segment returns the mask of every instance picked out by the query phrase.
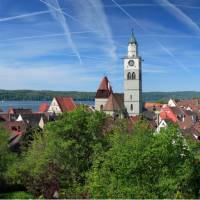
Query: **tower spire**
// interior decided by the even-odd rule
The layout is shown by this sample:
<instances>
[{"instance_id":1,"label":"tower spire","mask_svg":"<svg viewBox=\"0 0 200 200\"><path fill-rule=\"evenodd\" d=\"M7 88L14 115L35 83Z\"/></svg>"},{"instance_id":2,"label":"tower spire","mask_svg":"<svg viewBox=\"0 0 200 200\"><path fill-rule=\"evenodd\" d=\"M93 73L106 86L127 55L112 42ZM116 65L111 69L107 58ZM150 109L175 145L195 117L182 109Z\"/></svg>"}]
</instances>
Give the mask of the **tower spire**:
<instances>
[{"instance_id":1,"label":"tower spire","mask_svg":"<svg viewBox=\"0 0 200 200\"><path fill-rule=\"evenodd\" d=\"M129 43L135 43L136 45L137 42L135 38L133 29L132 27L131 36Z\"/></svg>"}]
</instances>

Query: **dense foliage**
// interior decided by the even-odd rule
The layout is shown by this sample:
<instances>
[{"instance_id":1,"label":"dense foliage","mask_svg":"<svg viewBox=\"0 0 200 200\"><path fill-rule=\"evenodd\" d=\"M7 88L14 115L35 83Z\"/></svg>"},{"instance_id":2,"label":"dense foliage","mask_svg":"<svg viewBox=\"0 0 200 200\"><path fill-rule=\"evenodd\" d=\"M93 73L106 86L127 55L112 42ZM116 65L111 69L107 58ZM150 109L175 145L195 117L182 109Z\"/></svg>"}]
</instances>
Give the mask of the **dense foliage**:
<instances>
[{"instance_id":1,"label":"dense foliage","mask_svg":"<svg viewBox=\"0 0 200 200\"><path fill-rule=\"evenodd\" d=\"M87 92L67 91L50 91L42 90L44 91L28 90L0 90L0 100L30 100L43 101L47 101L52 100L53 97L58 96L70 96L74 98L76 100L94 100L95 96L95 92ZM200 96L200 92L190 91L185 91L181 92L143 92L143 101L157 101L162 102L162 103L167 101L171 98L178 99L184 99L199 98Z\"/></svg>"},{"instance_id":2,"label":"dense foliage","mask_svg":"<svg viewBox=\"0 0 200 200\"><path fill-rule=\"evenodd\" d=\"M33 142L30 147L22 156L18 163L11 168L10 169L8 174L12 181L18 180L23 185L25 185L28 190L37 197L42 196L46 198L52 198L58 192L63 198L71 198L84 197L84 187L86 178L86 174L92 165L92 157L95 150L107 145L105 137L102 133L104 123L106 118L105 114L97 112L89 112L83 107L71 113L66 113L60 117L58 121L50 123L47 125L43 133L36 134Z\"/></svg>"},{"instance_id":3,"label":"dense foliage","mask_svg":"<svg viewBox=\"0 0 200 200\"><path fill-rule=\"evenodd\" d=\"M200 181L198 148L190 145L182 136L177 127L171 126L159 134L154 134L154 131L149 128L149 124L145 121L141 121L136 124L132 133L128 132L126 120L122 120L114 121L101 112L94 112L88 111L86 107L81 107L72 112L61 115L57 121L48 123L43 131L35 131L30 140L26 138L26 144L21 153L17 156L8 149L6 132L0 132L0 141L4 141L0 146L1 151L5 152L0 161L5 164L1 166L1 183L5 183L11 186L16 185L21 186L24 191L19 190L18 192L11 189L0 195L0 198L31 198L30 196L41 198L145 198L199 198Z\"/></svg>"},{"instance_id":4,"label":"dense foliage","mask_svg":"<svg viewBox=\"0 0 200 200\"><path fill-rule=\"evenodd\" d=\"M132 135L125 135L122 133L115 133L111 138L111 148L107 151L102 153L94 162L93 168L89 174L88 186L91 197L96 198L129 198L133 199L142 198L158 199L169 198L198 198L200 174L198 168L199 162L195 159L193 154L187 145L185 141L178 131L176 127L170 127L158 135L154 135L144 124L142 130L140 125L138 126Z\"/></svg>"},{"instance_id":5,"label":"dense foliage","mask_svg":"<svg viewBox=\"0 0 200 200\"><path fill-rule=\"evenodd\" d=\"M5 190L7 186L6 178L5 176L6 172L10 165L16 161L16 155L12 152L11 151L8 146L8 142L9 136L7 132L5 130L1 124L0 127L0 190L1 192Z\"/></svg>"}]
</instances>

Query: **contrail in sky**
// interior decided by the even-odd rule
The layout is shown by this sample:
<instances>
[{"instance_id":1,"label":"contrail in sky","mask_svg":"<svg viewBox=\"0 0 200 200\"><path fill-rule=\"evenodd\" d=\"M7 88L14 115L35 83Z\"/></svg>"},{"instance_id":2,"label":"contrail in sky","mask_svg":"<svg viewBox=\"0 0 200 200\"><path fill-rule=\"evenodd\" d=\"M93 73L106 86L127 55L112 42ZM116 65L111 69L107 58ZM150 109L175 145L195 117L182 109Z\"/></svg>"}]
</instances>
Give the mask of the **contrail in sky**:
<instances>
[{"instance_id":1,"label":"contrail in sky","mask_svg":"<svg viewBox=\"0 0 200 200\"><path fill-rule=\"evenodd\" d=\"M48 34L40 35L35 35L20 37L11 38L3 40L1 41L0 39L1 42L8 41L14 41L28 39L38 39L42 38L53 37L66 36L66 33L56 33L52 34ZM71 32L71 34L78 34L91 33L91 31L80 31L76 32Z\"/></svg>"},{"instance_id":2,"label":"contrail in sky","mask_svg":"<svg viewBox=\"0 0 200 200\"><path fill-rule=\"evenodd\" d=\"M68 25L68 24L63 14L59 4L57 0L45 0L47 1L39 0L46 5L47 5L47 6L51 12L51 13L56 20L60 23L63 28L64 31L68 42L70 46L78 58L81 65L82 62L79 51L78 50L72 39L71 33L69 28ZM54 9L52 7L56 8L57 10L57 11Z\"/></svg>"},{"instance_id":3,"label":"contrail in sky","mask_svg":"<svg viewBox=\"0 0 200 200\"><path fill-rule=\"evenodd\" d=\"M76 1L72 0L65 0L66 4L70 3L73 13L76 13L76 19L81 22L81 24L85 25L86 23L88 30L95 30L95 34L100 38L105 38L105 39L102 44L97 46L99 47L103 46L103 51L112 58L113 62L117 59L115 42L113 40L112 32L109 25L108 19L105 12L102 1L100 0L83 0L85 1L80 0ZM98 24L97 22L96 18L97 20L98 18ZM65 13L66 12L62 13L65 14Z\"/></svg>"},{"instance_id":4,"label":"contrail in sky","mask_svg":"<svg viewBox=\"0 0 200 200\"><path fill-rule=\"evenodd\" d=\"M94 0L82 1L71 1L72 4L76 6L74 7L77 8L77 6L79 10L80 11L76 12L82 15L80 19L73 16L59 8L55 7L54 5L50 4L43 0L39 0L44 3L49 7L50 7L56 11L61 13L65 16L73 20L73 21L78 23L89 30L101 36L102 34L107 36L107 41L109 44L110 45L109 50L105 51L108 53L109 53L113 60L116 60L117 56L116 55L116 48L112 39L112 35L108 25L106 17L104 12L102 8L103 6L100 0L95 1L95 5L93 1ZM98 16L98 23L92 23L96 16ZM96 9L95 7L96 3L98 4L99 8L100 9ZM101 28L99 30L95 28L97 27L95 26L101 26Z\"/></svg>"},{"instance_id":5,"label":"contrail in sky","mask_svg":"<svg viewBox=\"0 0 200 200\"><path fill-rule=\"evenodd\" d=\"M36 12L28 13L20 15L9 17L4 18L0 18L0 22L9 21L19 19L30 17L39 15L43 14L50 13L50 11L38 11Z\"/></svg>"},{"instance_id":6,"label":"contrail in sky","mask_svg":"<svg viewBox=\"0 0 200 200\"><path fill-rule=\"evenodd\" d=\"M167 0L155 0L158 4L168 11L168 12L174 16L181 22L191 29L195 32L199 34L200 34L200 28L197 23L196 23L187 15L180 9L175 6L175 5L171 3ZM162 5L167 5L165 6Z\"/></svg>"},{"instance_id":7,"label":"contrail in sky","mask_svg":"<svg viewBox=\"0 0 200 200\"><path fill-rule=\"evenodd\" d=\"M142 26L140 24L136 19L132 16L119 4L114 0L110 0L127 16L136 24L145 32L148 33L148 30ZM162 50L166 52L169 56L173 58L173 59L177 64L178 65L186 71L188 72L188 69L184 66L183 65L183 64L178 61L173 53L167 48L158 41L154 39L156 43L160 46Z\"/></svg>"},{"instance_id":8,"label":"contrail in sky","mask_svg":"<svg viewBox=\"0 0 200 200\"><path fill-rule=\"evenodd\" d=\"M56 11L61 13L63 15L70 18L71 19L75 22L76 22L90 30L93 30L91 31L96 32L96 30L92 29L86 25L87 24L82 23L82 21L74 17L63 10L63 9L55 7L55 6L49 3L44 0L40 0L41 2L45 4L50 8Z\"/></svg>"}]
</instances>

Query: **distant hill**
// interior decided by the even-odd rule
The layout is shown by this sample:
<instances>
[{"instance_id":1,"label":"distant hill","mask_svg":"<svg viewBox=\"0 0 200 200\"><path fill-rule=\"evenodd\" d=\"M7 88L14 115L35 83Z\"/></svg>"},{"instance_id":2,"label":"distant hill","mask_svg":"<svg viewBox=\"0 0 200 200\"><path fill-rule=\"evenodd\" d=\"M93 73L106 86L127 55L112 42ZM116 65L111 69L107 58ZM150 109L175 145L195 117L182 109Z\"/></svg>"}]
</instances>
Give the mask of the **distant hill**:
<instances>
[{"instance_id":1,"label":"distant hill","mask_svg":"<svg viewBox=\"0 0 200 200\"><path fill-rule=\"evenodd\" d=\"M200 92L192 91L178 91L176 92L145 92L143 93L143 97L144 101L156 101L163 100L165 101L171 99L169 98L178 99L185 99L200 98Z\"/></svg>"},{"instance_id":2,"label":"distant hill","mask_svg":"<svg viewBox=\"0 0 200 200\"><path fill-rule=\"evenodd\" d=\"M43 90L45 91L29 90L0 90L0 100L39 100L37 101L42 100L40 101L51 100L55 96L70 96L74 98L76 100L94 100L95 94L95 92L87 92L67 91L51 91ZM143 95L143 100L146 101L165 101L170 99L171 98L180 99L184 99L199 98L200 96L200 92L190 91L183 91L179 92L144 92Z\"/></svg>"}]
</instances>

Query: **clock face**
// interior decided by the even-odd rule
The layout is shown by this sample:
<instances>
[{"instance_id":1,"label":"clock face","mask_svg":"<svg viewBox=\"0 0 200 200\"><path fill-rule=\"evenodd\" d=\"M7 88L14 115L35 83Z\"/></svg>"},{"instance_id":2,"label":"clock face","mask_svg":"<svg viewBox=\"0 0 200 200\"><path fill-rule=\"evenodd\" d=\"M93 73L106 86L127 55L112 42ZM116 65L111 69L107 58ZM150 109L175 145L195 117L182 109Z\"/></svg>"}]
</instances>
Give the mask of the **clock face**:
<instances>
[{"instance_id":1,"label":"clock face","mask_svg":"<svg viewBox=\"0 0 200 200\"><path fill-rule=\"evenodd\" d=\"M130 65L128 66L134 66L134 60L129 60L128 64Z\"/></svg>"}]
</instances>

